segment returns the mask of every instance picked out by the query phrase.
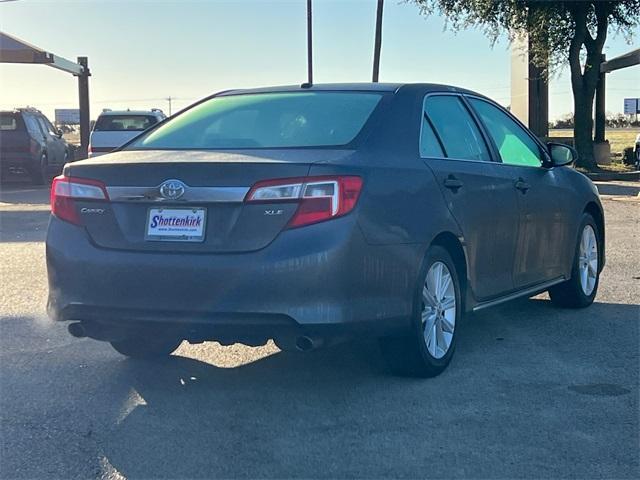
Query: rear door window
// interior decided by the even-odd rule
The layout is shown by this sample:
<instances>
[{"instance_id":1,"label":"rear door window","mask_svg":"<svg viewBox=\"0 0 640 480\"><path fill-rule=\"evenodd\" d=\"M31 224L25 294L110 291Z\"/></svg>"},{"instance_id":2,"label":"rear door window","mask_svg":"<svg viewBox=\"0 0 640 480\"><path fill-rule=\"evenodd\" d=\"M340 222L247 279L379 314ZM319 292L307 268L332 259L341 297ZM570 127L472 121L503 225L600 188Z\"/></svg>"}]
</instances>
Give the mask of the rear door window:
<instances>
[{"instance_id":1,"label":"rear door window","mask_svg":"<svg viewBox=\"0 0 640 480\"><path fill-rule=\"evenodd\" d=\"M37 120L32 116L24 113L23 117L26 127L29 133L32 138L42 138L44 134L43 130Z\"/></svg>"},{"instance_id":2,"label":"rear door window","mask_svg":"<svg viewBox=\"0 0 640 480\"><path fill-rule=\"evenodd\" d=\"M496 146L499 152L502 162L506 164L525 166L534 166L538 167L542 165L542 161L540 149L537 144L525 130L516 123L510 116L500 109L486 101L475 98L469 98L470 102L477 113Z\"/></svg>"},{"instance_id":3,"label":"rear door window","mask_svg":"<svg viewBox=\"0 0 640 480\"><path fill-rule=\"evenodd\" d=\"M95 131L143 131L157 123L156 117L149 115L103 115L98 118L94 128Z\"/></svg>"},{"instance_id":4,"label":"rear door window","mask_svg":"<svg viewBox=\"0 0 640 480\"><path fill-rule=\"evenodd\" d=\"M423 112L422 121L420 143L420 153L421 157L444 157L445 155L440 143L440 140L437 138L430 121L425 112Z\"/></svg>"},{"instance_id":5,"label":"rear door window","mask_svg":"<svg viewBox=\"0 0 640 480\"><path fill-rule=\"evenodd\" d=\"M431 122L448 158L457 159L483 161L491 161L491 157L487 146L475 122L459 97L452 95L437 95L428 97L425 101L425 113Z\"/></svg>"}]
</instances>

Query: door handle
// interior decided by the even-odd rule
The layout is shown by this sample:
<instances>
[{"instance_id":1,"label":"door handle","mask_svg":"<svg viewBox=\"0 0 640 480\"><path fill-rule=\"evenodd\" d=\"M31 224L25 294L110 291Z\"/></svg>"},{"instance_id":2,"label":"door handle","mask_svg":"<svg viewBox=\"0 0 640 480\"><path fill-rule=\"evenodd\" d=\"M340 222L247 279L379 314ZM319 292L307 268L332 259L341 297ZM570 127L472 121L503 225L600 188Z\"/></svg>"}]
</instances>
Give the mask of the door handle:
<instances>
[{"instance_id":1,"label":"door handle","mask_svg":"<svg viewBox=\"0 0 640 480\"><path fill-rule=\"evenodd\" d=\"M444 180L444 186L449 189L453 190L454 192L458 190L459 188L463 187L463 183L452 175L449 176L449 177Z\"/></svg>"},{"instance_id":2,"label":"door handle","mask_svg":"<svg viewBox=\"0 0 640 480\"><path fill-rule=\"evenodd\" d=\"M515 183L515 188L519 190L524 194L530 189L530 185L521 178L519 178Z\"/></svg>"}]
</instances>

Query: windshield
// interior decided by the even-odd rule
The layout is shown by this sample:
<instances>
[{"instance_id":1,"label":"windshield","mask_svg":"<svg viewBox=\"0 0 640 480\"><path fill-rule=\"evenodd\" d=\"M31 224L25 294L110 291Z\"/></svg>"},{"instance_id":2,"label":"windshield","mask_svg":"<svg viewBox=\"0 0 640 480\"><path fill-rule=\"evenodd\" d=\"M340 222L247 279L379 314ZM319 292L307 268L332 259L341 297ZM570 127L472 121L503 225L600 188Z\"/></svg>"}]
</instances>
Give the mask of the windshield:
<instances>
[{"instance_id":1,"label":"windshield","mask_svg":"<svg viewBox=\"0 0 640 480\"><path fill-rule=\"evenodd\" d=\"M361 130L382 97L380 93L356 92L308 92L282 93L243 94L215 97L195 106L134 141L129 147L135 149L163 149L272 148L338 146L350 143Z\"/></svg>"},{"instance_id":2,"label":"windshield","mask_svg":"<svg viewBox=\"0 0 640 480\"><path fill-rule=\"evenodd\" d=\"M157 119L153 116L149 115L103 115L98 118L94 128L95 131L143 131L157 123Z\"/></svg>"}]
</instances>

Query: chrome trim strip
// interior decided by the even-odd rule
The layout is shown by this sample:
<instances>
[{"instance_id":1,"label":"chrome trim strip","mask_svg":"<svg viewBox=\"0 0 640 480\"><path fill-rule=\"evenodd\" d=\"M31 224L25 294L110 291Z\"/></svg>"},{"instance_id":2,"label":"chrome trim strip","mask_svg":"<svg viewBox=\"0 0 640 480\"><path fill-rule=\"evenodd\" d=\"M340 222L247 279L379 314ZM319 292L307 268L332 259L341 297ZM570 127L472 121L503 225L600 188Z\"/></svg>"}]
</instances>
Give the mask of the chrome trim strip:
<instances>
[{"instance_id":1,"label":"chrome trim strip","mask_svg":"<svg viewBox=\"0 0 640 480\"><path fill-rule=\"evenodd\" d=\"M566 281L565 277L560 277L553 280L539 284L521 291L515 292L497 299L480 303L473 308L473 312L501 304L520 297L529 296L543 292L552 286Z\"/></svg>"},{"instance_id":2,"label":"chrome trim strip","mask_svg":"<svg viewBox=\"0 0 640 480\"><path fill-rule=\"evenodd\" d=\"M178 200L171 200L163 198L160 194L159 187L111 186L106 187L109 197L112 202L160 202L183 203L207 203L230 202L242 202L251 187L191 187L187 185L185 192Z\"/></svg>"}]
</instances>

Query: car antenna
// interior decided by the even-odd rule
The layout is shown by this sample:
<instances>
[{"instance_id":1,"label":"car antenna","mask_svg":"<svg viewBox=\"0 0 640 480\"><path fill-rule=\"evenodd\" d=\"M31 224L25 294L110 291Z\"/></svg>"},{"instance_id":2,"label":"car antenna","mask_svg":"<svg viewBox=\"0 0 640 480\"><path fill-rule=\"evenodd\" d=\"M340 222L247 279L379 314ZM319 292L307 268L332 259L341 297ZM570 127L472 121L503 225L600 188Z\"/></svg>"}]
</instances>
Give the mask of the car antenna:
<instances>
[{"instance_id":1,"label":"car antenna","mask_svg":"<svg viewBox=\"0 0 640 480\"><path fill-rule=\"evenodd\" d=\"M306 83L302 83L300 87L303 88L308 89L306 88L310 88L314 85L313 84L309 82L304 82Z\"/></svg>"}]
</instances>

